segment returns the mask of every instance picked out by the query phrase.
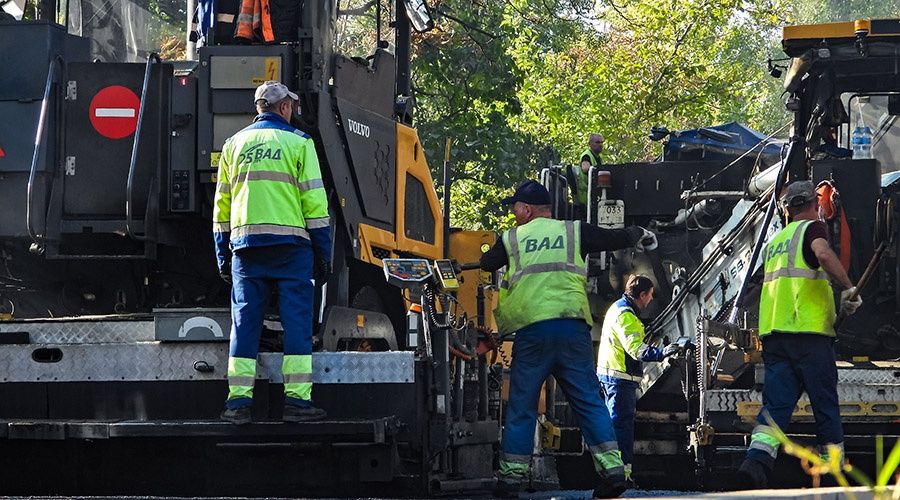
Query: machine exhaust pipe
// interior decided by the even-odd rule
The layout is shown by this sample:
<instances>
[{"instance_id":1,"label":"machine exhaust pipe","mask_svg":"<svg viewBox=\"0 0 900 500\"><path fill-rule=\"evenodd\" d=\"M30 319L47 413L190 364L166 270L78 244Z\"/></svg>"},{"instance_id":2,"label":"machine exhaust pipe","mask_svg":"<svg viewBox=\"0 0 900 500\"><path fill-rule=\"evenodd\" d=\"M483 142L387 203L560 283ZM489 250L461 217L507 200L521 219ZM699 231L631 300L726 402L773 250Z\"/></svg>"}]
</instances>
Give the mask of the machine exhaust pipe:
<instances>
[{"instance_id":1,"label":"machine exhaust pipe","mask_svg":"<svg viewBox=\"0 0 900 500\"><path fill-rule=\"evenodd\" d=\"M759 197L775 183L782 165L783 161L782 160L759 173L749 180L747 190L750 195L755 198Z\"/></svg>"}]
</instances>

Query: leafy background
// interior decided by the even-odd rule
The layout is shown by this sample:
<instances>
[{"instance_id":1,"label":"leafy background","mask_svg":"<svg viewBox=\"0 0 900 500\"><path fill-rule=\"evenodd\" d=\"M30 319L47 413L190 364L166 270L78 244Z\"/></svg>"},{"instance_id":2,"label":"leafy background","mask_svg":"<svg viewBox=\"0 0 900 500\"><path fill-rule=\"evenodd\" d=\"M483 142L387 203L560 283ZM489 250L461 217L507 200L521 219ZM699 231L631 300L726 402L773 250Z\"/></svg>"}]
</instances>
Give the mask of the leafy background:
<instances>
[{"instance_id":1,"label":"leafy background","mask_svg":"<svg viewBox=\"0 0 900 500\"><path fill-rule=\"evenodd\" d=\"M784 57L780 49L781 27L785 25L897 16L900 12L900 1L873 2L860 0L747 0L435 0L430 3L437 18L437 30L415 37L413 77L417 103L417 124L437 183L442 178L443 146L447 137L453 140L451 159L454 171L452 224L469 229L508 227L512 220L497 202L526 177L534 178L547 163L576 163L592 131L605 135L604 161L612 163L652 159L662 147L646 138L651 125L666 125L671 131L737 120L765 133L772 133L788 121L781 97L781 81L768 75L766 59Z\"/></svg>"},{"instance_id":2,"label":"leafy background","mask_svg":"<svg viewBox=\"0 0 900 500\"><path fill-rule=\"evenodd\" d=\"M513 221L498 201L527 177L533 178L547 164L576 163L591 132L600 132L606 137L603 159L607 163L647 160L659 154L661 146L646 139L651 126L664 125L672 131L738 120L764 133L772 133L788 121L781 97L781 81L768 76L766 59L783 57L780 47L781 27L786 25L900 16L900 0L516 0L429 0L436 22L436 30L413 36L413 76L417 126L437 184L442 178L444 143L452 139L451 161L454 171L452 225L468 229L503 229ZM336 0L343 15L338 19L336 44L342 52L365 57L375 47L375 5L381 3L381 40L393 40L389 20L394 0ZM185 0L130 0L137 8L148 13L148 50L160 51L166 60L184 57ZM26 18L33 18L40 3L30 0Z\"/></svg>"}]
</instances>

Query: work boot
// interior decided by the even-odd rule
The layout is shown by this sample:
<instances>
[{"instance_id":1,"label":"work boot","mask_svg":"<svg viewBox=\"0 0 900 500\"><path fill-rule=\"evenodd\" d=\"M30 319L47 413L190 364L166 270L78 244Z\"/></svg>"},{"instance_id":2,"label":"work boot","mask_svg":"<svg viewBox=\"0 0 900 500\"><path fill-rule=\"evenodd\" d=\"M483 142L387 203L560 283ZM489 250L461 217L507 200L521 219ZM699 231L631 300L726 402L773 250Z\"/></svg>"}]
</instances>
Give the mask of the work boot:
<instances>
[{"instance_id":1,"label":"work boot","mask_svg":"<svg viewBox=\"0 0 900 500\"><path fill-rule=\"evenodd\" d=\"M527 484L527 479L523 477L499 474L497 478L497 481L492 493L497 498L518 498L519 494L524 491Z\"/></svg>"},{"instance_id":2,"label":"work boot","mask_svg":"<svg viewBox=\"0 0 900 500\"><path fill-rule=\"evenodd\" d=\"M248 405L243 407L233 408L226 408L220 416L221 420L237 425L243 425L251 422L251 409Z\"/></svg>"},{"instance_id":3,"label":"work boot","mask_svg":"<svg viewBox=\"0 0 900 500\"><path fill-rule=\"evenodd\" d=\"M749 489L763 489L767 487L768 483L768 475L769 469L762 463L756 460L749 459L745 459L737 471L741 477L741 481L742 487Z\"/></svg>"},{"instance_id":4,"label":"work boot","mask_svg":"<svg viewBox=\"0 0 900 500\"><path fill-rule=\"evenodd\" d=\"M293 405L285 405L284 407L282 420L285 422L305 422L321 420L327 417L327 412L323 409L310 406L304 407Z\"/></svg>"},{"instance_id":5,"label":"work boot","mask_svg":"<svg viewBox=\"0 0 900 500\"><path fill-rule=\"evenodd\" d=\"M628 482L623 474L612 474L602 478L600 483L593 491L593 498L615 498L621 496L628 488Z\"/></svg>"}]
</instances>

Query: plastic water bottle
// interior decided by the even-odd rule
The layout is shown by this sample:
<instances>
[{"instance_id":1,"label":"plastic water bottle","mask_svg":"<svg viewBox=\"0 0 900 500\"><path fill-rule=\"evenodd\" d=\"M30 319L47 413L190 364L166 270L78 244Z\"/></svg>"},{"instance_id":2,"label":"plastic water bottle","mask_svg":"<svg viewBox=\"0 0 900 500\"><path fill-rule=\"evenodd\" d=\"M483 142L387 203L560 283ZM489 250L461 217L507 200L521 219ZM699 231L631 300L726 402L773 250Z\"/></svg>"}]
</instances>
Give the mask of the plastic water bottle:
<instances>
[{"instance_id":1,"label":"plastic water bottle","mask_svg":"<svg viewBox=\"0 0 900 500\"><path fill-rule=\"evenodd\" d=\"M872 153L872 139L873 135L871 129L866 126L857 126L854 130L851 137L852 152L852 159L868 159L873 158Z\"/></svg>"}]
</instances>

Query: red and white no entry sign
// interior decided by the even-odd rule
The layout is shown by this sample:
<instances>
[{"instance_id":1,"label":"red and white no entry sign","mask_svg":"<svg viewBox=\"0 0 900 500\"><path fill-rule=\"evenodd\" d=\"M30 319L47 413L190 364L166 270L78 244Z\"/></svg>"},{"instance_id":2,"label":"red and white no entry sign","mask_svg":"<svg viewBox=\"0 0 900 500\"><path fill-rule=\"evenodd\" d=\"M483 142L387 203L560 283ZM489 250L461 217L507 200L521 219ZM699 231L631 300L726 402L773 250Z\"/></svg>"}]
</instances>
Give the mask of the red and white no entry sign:
<instances>
[{"instance_id":1,"label":"red and white no entry sign","mask_svg":"<svg viewBox=\"0 0 900 500\"><path fill-rule=\"evenodd\" d=\"M136 129L140 104L140 99L132 90L123 86L113 85L101 89L92 99L89 109L89 116L91 123L97 132L110 139L120 139L131 135Z\"/></svg>"}]
</instances>

